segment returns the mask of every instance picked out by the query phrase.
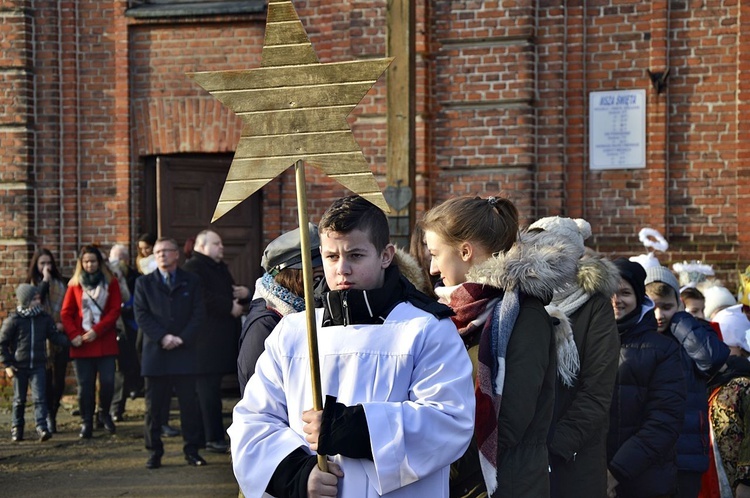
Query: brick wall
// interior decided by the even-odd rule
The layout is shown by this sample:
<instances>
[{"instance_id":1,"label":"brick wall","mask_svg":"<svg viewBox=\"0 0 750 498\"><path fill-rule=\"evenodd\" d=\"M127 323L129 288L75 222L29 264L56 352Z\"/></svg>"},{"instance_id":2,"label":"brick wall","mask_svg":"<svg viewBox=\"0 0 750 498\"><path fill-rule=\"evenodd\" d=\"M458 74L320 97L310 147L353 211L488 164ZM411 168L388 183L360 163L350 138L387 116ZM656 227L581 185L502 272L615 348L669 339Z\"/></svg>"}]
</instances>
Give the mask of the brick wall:
<instances>
[{"instance_id":1,"label":"brick wall","mask_svg":"<svg viewBox=\"0 0 750 498\"><path fill-rule=\"evenodd\" d=\"M604 0L561 2L522 0L488 1L418 0L417 5L417 125L415 193L418 213L455 194L502 194L516 202L525 221L556 214L587 218L594 228L590 245L615 256L643 253L636 232L645 225L659 229L671 241L671 251L660 258L664 264L695 257L713 264L733 287L735 270L750 262L750 235L738 229L749 221L744 207L748 195L748 127L740 117L748 114L748 50L748 6L725 0L699 2ZM230 152L236 145L241 127L236 117L186 77L185 72L259 66L265 16L243 15L142 19L127 16L128 0L5 1L0 9L0 190L1 298L24 274L30 251L39 244L51 248L69 274L80 243L133 242L141 226L145 158L158 154ZM645 170L588 170L588 93L592 91L643 88L647 96L648 164ZM296 9L322 62L385 56L386 0L295 0ZM354 133L382 186L386 171L385 78L381 79L349 117ZM264 245L279 233L297 225L293 171L288 171L264 188ZM316 220L332 200L347 191L308 167L310 216ZM663 71L669 66L668 92L656 94L646 71Z\"/></svg>"}]
</instances>

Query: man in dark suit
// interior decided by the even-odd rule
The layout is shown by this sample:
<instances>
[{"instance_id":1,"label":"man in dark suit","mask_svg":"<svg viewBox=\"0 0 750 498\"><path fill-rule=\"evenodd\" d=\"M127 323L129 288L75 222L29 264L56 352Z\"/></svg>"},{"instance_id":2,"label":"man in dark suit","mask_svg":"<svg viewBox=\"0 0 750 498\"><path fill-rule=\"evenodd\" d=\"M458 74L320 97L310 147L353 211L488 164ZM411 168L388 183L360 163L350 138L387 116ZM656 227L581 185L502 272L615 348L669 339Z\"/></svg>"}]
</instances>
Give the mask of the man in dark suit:
<instances>
[{"instance_id":1,"label":"man in dark suit","mask_svg":"<svg viewBox=\"0 0 750 498\"><path fill-rule=\"evenodd\" d=\"M247 287L235 285L227 264L223 261L224 249L221 237L214 231L204 230L196 236L192 257L184 265L185 270L196 274L200 279L205 300L206 326L198 334L198 352L197 389L202 418L206 449L213 452L226 453L228 449L223 422L221 391L222 377L227 374L235 375L241 322L240 317L243 312L241 301L246 300L250 294Z\"/></svg>"},{"instance_id":2,"label":"man in dark suit","mask_svg":"<svg viewBox=\"0 0 750 498\"><path fill-rule=\"evenodd\" d=\"M201 421L196 391L197 334L204 322L205 314L200 281L196 276L178 268L179 253L176 241L168 238L161 238L156 241L153 252L159 269L140 278L136 282L134 309L137 323L143 333L142 374L145 378L145 399L146 403L145 434L146 447L151 453L145 467L152 469L159 468L164 450L161 438L161 425L166 418L164 400L169 398L174 388L179 402L185 459L191 466L201 466L207 463L197 452L201 444Z\"/></svg>"}]
</instances>

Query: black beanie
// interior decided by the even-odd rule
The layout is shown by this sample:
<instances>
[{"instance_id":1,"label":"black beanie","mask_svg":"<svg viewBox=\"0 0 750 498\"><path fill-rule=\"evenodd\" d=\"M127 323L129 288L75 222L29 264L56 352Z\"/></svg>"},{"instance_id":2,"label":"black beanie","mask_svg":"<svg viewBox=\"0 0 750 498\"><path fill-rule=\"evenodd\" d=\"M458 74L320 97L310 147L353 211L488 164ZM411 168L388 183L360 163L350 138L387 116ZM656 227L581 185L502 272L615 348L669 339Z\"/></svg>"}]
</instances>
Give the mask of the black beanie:
<instances>
[{"instance_id":1,"label":"black beanie","mask_svg":"<svg viewBox=\"0 0 750 498\"><path fill-rule=\"evenodd\" d=\"M619 258L613 261L614 265L618 268L621 277L627 281L633 287L637 302L637 308L640 308L643 303L646 294L645 287L646 272L642 266L639 263L633 262L625 258Z\"/></svg>"}]
</instances>

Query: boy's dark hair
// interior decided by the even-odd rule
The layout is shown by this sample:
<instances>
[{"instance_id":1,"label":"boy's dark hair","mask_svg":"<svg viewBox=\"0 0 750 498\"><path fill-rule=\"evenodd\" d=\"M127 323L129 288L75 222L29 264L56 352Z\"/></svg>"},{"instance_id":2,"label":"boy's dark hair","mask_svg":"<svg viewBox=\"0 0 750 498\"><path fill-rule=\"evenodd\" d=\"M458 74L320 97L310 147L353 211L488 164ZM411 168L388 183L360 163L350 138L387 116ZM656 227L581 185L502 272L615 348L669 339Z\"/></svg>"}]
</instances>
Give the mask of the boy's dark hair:
<instances>
[{"instance_id":1,"label":"boy's dark hair","mask_svg":"<svg viewBox=\"0 0 750 498\"><path fill-rule=\"evenodd\" d=\"M678 304L680 303L680 297L672 286L663 282L656 281L650 283L645 286L647 294L652 294L658 297L666 298L667 297L674 297Z\"/></svg>"},{"instance_id":2,"label":"boy's dark hair","mask_svg":"<svg viewBox=\"0 0 750 498\"><path fill-rule=\"evenodd\" d=\"M696 288L692 287L688 287L683 290L680 294L680 298L684 301L686 299L703 300L705 303L705 296Z\"/></svg>"},{"instance_id":3,"label":"boy's dark hair","mask_svg":"<svg viewBox=\"0 0 750 498\"><path fill-rule=\"evenodd\" d=\"M325 212L318 226L319 233L334 232L346 234L354 230L359 230L366 233L378 252L383 251L390 241L389 225L385 213L371 202L358 195L353 195L336 200Z\"/></svg>"}]
</instances>

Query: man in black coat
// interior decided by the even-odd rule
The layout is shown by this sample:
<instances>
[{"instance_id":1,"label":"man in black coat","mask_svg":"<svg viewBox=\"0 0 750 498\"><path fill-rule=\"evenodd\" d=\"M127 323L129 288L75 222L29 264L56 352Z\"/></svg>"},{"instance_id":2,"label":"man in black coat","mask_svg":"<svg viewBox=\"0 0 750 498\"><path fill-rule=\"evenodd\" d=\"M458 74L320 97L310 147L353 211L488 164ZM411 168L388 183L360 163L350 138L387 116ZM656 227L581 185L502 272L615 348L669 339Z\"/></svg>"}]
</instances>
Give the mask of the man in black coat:
<instances>
[{"instance_id":1,"label":"man in black coat","mask_svg":"<svg viewBox=\"0 0 750 498\"><path fill-rule=\"evenodd\" d=\"M223 375L235 373L238 354L238 345L243 307L239 301L247 299L250 293L247 287L236 286L227 266L223 261L224 251L221 237L215 231L205 230L196 235L193 255L184 265L185 270L199 275L205 299L206 325L198 333L198 367L197 388L202 418L206 450L225 454L228 449L222 417L221 382Z\"/></svg>"},{"instance_id":2,"label":"man in black coat","mask_svg":"<svg viewBox=\"0 0 750 498\"><path fill-rule=\"evenodd\" d=\"M205 319L205 313L200 282L196 276L178 268L179 252L177 243L173 239L161 238L155 244L153 253L158 265L158 270L139 278L136 283L134 308L137 323L143 333L142 374L145 378L145 398L146 402L145 435L146 448L152 452L145 466L150 469L160 468L164 450L161 438L161 425L166 418L164 399L169 399L174 388L179 403L185 458L191 466L201 466L207 463L197 452L201 444L201 425L196 389L197 354L198 348L197 337Z\"/></svg>"}]
</instances>

